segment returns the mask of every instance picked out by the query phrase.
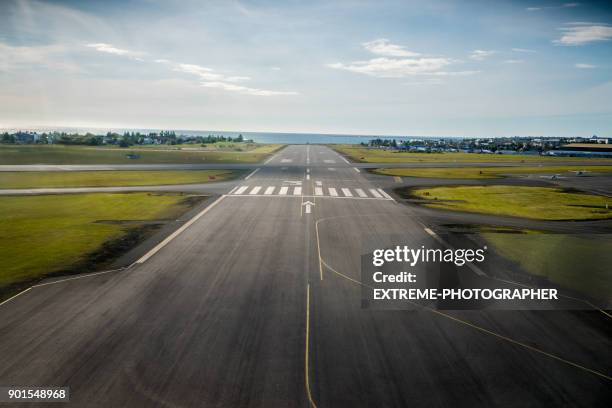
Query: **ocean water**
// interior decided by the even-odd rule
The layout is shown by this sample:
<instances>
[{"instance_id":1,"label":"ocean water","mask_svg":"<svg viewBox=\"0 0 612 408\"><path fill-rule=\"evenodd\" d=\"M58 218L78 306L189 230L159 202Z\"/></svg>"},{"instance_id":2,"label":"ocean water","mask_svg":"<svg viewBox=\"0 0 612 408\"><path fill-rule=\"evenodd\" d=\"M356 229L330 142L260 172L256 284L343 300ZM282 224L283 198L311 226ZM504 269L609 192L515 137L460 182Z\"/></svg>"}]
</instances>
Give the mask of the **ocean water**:
<instances>
[{"instance_id":1,"label":"ocean water","mask_svg":"<svg viewBox=\"0 0 612 408\"><path fill-rule=\"evenodd\" d=\"M261 143L298 144L355 144L366 143L370 140L379 138L382 139L394 139L398 142L407 140L420 139L440 139L439 137L407 136L363 135L327 134L305 133L284 133L262 132L218 131L219 130L173 130L179 135L200 136L215 135L217 136L222 135L228 137L236 137L241 133L245 139L251 139L256 142ZM128 132L139 132L145 134L162 130L172 130L174 129L138 129L116 128L112 129L98 128L86 128L47 127L43 128L17 129L5 129L8 131L14 131L25 130L41 132L50 132L55 131L59 132L105 134L109 131L120 133ZM453 137L444 137L446 139Z\"/></svg>"}]
</instances>

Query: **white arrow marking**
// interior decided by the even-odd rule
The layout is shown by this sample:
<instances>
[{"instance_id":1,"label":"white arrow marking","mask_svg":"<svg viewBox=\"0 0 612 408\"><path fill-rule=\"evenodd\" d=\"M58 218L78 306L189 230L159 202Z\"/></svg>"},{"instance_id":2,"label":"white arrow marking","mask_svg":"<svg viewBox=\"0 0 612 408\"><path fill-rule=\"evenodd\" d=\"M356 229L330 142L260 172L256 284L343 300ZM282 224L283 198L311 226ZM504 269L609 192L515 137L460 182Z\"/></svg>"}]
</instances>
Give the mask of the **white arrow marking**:
<instances>
[{"instance_id":1,"label":"white arrow marking","mask_svg":"<svg viewBox=\"0 0 612 408\"><path fill-rule=\"evenodd\" d=\"M311 206L314 206L315 204L315 203L308 201L307 201L302 204L302 205L306 207L304 212L308 214L311 213Z\"/></svg>"}]
</instances>

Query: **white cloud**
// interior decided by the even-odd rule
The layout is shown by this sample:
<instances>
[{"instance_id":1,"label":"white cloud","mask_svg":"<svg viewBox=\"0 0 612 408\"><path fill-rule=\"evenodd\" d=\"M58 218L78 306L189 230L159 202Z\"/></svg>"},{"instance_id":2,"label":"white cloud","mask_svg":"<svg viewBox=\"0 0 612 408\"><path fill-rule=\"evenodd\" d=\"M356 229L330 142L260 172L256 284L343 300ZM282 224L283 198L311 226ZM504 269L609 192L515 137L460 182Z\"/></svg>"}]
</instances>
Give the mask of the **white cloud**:
<instances>
[{"instance_id":1,"label":"white cloud","mask_svg":"<svg viewBox=\"0 0 612 408\"><path fill-rule=\"evenodd\" d=\"M201 83L202 87L221 89L227 91L237 92L239 93L258 96L268 96L291 95L298 95L298 93L293 91L276 91L254 88L247 87L225 82L218 81L206 82L206 81Z\"/></svg>"},{"instance_id":2,"label":"white cloud","mask_svg":"<svg viewBox=\"0 0 612 408\"><path fill-rule=\"evenodd\" d=\"M504 63L511 64L517 64L524 63L524 60L516 59L507 59L509 60L505 60Z\"/></svg>"},{"instance_id":3,"label":"white cloud","mask_svg":"<svg viewBox=\"0 0 612 408\"><path fill-rule=\"evenodd\" d=\"M612 39L612 27L608 25L604 24L580 23L571 23L564 27L559 29L564 32L560 39L553 41L555 43L560 45L575 46L600 41L606 41Z\"/></svg>"},{"instance_id":4,"label":"white cloud","mask_svg":"<svg viewBox=\"0 0 612 408\"><path fill-rule=\"evenodd\" d=\"M531 12L536 11L538 11L546 9L555 9L570 8L574 8L580 6L580 3L573 2L575 3L566 3L556 6L547 6L531 7L527 7L526 10Z\"/></svg>"},{"instance_id":5,"label":"white cloud","mask_svg":"<svg viewBox=\"0 0 612 408\"><path fill-rule=\"evenodd\" d=\"M402 78L419 75L438 76L457 76L474 74L479 71L445 71L444 69L450 65L459 62L446 57L436 56L426 56L406 50L402 46L391 44L389 40L385 39L377 39L362 44L365 49L370 52L379 55L385 55L382 57L372 58L368 60L360 60L347 63L339 62L327 64L328 68L338 69L380 78Z\"/></svg>"},{"instance_id":6,"label":"white cloud","mask_svg":"<svg viewBox=\"0 0 612 408\"><path fill-rule=\"evenodd\" d=\"M141 57L145 53L132 51L124 49L118 48L110 44L104 43L91 43L86 45L87 47L92 48L99 52L128 57L141 61L143 61Z\"/></svg>"},{"instance_id":7,"label":"white cloud","mask_svg":"<svg viewBox=\"0 0 612 408\"><path fill-rule=\"evenodd\" d=\"M391 42L387 39L382 38L371 41L363 43L364 48L370 52L374 54L383 56L388 57L416 57L421 54L414 52L406 50L403 46L398 45L390 43Z\"/></svg>"},{"instance_id":8,"label":"white cloud","mask_svg":"<svg viewBox=\"0 0 612 408\"><path fill-rule=\"evenodd\" d=\"M536 51L534 50L522 48L512 48L513 53L514 52L525 53L536 53Z\"/></svg>"},{"instance_id":9,"label":"white cloud","mask_svg":"<svg viewBox=\"0 0 612 408\"><path fill-rule=\"evenodd\" d=\"M381 78L399 78L414 75L435 73L452 63L451 59L439 57L422 57L424 58L404 59L376 58L365 61L355 61L347 64L341 63L328 64L329 67L368 75Z\"/></svg>"},{"instance_id":10,"label":"white cloud","mask_svg":"<svg viewBox=\"0 0 612 408\"><path fill-rule=\"evenodd\" d=\"M214 88L232 92L236 92L249 95L264 96L291 95L296 95L299 93L292 91L277 91L247 87L234 84L240 82L249 81L251 78L247 76L227 76L217 72L211 68L194 64L178 63L165 59L154 59L153 62L157 63L170 65L173 71L197 76L202 86L209 88ZM145 54L115 47L113 45L104 43L93 43L86 46L101 52L127 57L144 62L139 56Z\"/></svg>"},{"instance_id":11,"label":"white cloud","mask_svg":"<svg viewBox=\"0 0 612 408\"><path fill-rule=\"evenodd\" d=\"M481 61L495 54L497 52L493 50L482 50L478 49L471 52L470 58L474 60Z\"/></svg>"},{"instance_id":12,"label":"white cloud","mask_svg":"<svg viewBox=\"0 0 612 408\"><path fill-rule=\"evenodd\" d=\"M598 67L595 65L583 63L576 63L575 66L576 68L583 69L592 69Z\"/></svg>"}]
</instances>

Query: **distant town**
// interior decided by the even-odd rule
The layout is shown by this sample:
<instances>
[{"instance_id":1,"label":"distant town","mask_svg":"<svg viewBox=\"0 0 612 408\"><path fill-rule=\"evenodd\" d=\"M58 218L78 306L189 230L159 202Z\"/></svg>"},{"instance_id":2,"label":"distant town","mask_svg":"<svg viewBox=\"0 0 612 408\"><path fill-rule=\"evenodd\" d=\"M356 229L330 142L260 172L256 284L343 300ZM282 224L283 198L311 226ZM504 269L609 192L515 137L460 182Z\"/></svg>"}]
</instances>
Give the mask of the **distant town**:
<instances>
[{"instance_id":1,"label":"distant town","mask_svg":"<svg viewBox=\"0 0 612 408\"><path fill-rule=\"evenodd\" d=\"M396 138L374 138L360 144L374 148L422 153L460 152L483 154L530 154L558 156L612 157L612 138L595 136L589 137L542 137L522 136L491 138L438 138L434 137ZM220 135L209 135L205 136L178 134L174 131L165 131L144 133L138 132L126 132L122 133L108 132L106 134L54 132L17 131L12 133L6 132L0 134L0 143L21 145L44 144L99 146L115 146L127 148L142 145L182 145L186 144L203 146L223 142L252 142L252 140L246 139L241 134L236 137Z\"/></svg>"}]
</instances>

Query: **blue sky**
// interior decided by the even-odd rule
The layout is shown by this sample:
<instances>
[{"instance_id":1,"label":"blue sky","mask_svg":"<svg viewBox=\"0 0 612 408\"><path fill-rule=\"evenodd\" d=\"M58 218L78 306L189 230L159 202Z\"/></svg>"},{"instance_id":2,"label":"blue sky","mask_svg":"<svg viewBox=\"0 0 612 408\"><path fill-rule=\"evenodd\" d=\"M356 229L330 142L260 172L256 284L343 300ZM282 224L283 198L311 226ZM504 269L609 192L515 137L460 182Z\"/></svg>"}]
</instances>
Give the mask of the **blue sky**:
<instances>
[{"instance_id":1,"label":"blue sky","mask_svg":"<svg viewBox=\"0 0 612 408\"><path fill-rule=\"evenodd\" d=\"M79 127L192 129L406 135L493 136L526 135L565 136L612 135L612 9L606 2L520 1L354 1L314 2L148 0L95 2L8 0L0 3L0 127L75 126Z\"/></svg>"}]
</instances>

